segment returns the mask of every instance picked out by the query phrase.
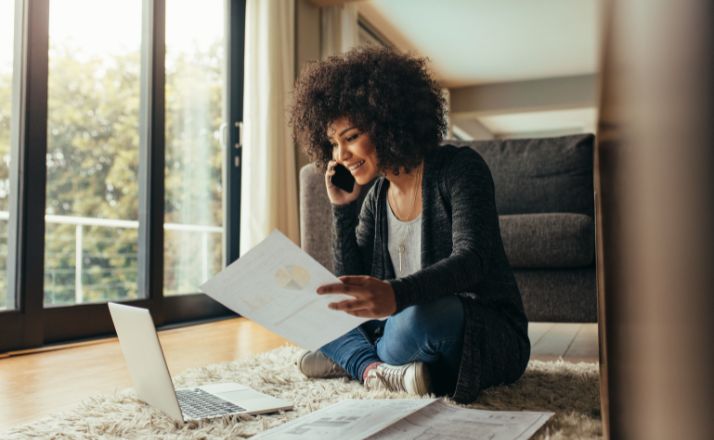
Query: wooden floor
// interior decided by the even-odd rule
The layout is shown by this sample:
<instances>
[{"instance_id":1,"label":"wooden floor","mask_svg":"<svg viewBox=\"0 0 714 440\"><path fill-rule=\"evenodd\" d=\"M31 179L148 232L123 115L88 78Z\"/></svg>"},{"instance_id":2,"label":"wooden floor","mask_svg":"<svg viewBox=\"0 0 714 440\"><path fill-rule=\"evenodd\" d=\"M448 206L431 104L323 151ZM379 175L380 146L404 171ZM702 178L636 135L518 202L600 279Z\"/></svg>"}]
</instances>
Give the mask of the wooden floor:
<instances>
[{"instance_id":1,"label":"wooden floor","mask_svg":"<svg viewBox=\"0 0 714 440\"><path fill-rule=\"evenodd\" d=\"M561 358L566 361L573 362L598 362L598 329L597 324L563 323L529 323L529 336L531 343L531 358L539 360L555 360Z\"/></svg>"},{"instance_id":2,"label":"wooden floor","mask_svg":"<svg viewBox=\"0 0 714 440\"><path fill-rule=\"evenodd\" d=\"M54 412L68 409L88 396L109 393L132 386L116 337L98 341L51 348L29 353L13 353L0 355L0 431L12 426L32 421ZM244 358L287 344L286 340L243 318L234 318L215 322L158 332L171 373L175 375L189 368ZM529 328L532 346L532 358L542 360L562 358L567 361L598 362L597 324L568 324L532 323Z\"/></svg>"}]
</instances>

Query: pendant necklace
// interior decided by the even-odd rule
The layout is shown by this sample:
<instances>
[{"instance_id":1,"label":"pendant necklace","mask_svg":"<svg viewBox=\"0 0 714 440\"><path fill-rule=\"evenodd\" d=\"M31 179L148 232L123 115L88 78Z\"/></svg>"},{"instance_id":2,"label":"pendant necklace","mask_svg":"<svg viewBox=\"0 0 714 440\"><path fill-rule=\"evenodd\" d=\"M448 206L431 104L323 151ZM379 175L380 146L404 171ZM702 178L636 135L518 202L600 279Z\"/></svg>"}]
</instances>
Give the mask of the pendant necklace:
<instances>
[{"instance_id":1,"label":"pendant necklace","mask_svg":"<svg viewBox=\"0 0 714 440\"><path fill-rule=\"evenodd\" d=\"M398 245L398 256L399 272L401 276L402 270L402 264L405 252L406 252L406 243L408 236L408 234L403 237ZM415 180L416 183L413 192L413 196L411 205L409 213L409 217L413 213L415 205L417 192L418 192L420 187L421 181L421 168L418 168ZM396 202L396 198L392 195L393 204L394 202L395 207L400 208Z\"/></svg>"}]
</instances>

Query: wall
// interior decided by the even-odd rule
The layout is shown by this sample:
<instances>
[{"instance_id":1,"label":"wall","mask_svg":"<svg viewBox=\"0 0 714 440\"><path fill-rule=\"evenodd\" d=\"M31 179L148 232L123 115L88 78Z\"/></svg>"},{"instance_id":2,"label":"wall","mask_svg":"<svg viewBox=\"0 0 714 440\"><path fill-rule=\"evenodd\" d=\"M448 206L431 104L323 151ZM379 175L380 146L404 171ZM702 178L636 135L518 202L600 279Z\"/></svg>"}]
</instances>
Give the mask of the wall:
<instances>
[{"instance_id":1,"label":"wall","mask_svg":"<svg viewBox=\"0 0 714 440\"><path fill-rule=\"evenodd\" d=\"M296 66L295 71L297 76L304 66L311 61L315 61L320 59L320 8L314 5L308 0L295 0L296 24L295 28L296 36L296 57L295 55ZM300 169L309 162L307 157L297 145L296 148L296 158L298 174Z\"/></svg>"},{"instance_id":2,"label":"wall","mask_svg":"<svg viewBox=\"0 0 714 440\"><path fill-rule=\"evenodd\" d=\"M596 96L597 74L514 82L489 84L450 89L451 93L451 111L457 116L523 112L579 108L595 106Z\"/></svg>"},{"instance_id":3,"label":"wall","mask_svg":"<svg viewBox=\"0 0 714 440\"><path fill-rule=\"evenodd\" d=\"M595 132L595 126L597 101L596 94L598 75L589 74L575 76L479 85L450 89L451 97L451 106L450 110L454 125L474 139L485 139L515 136L523 137L552 136L578 132Z\"/></svg>"},{"instance_id":4,"label":"wall","mask_svg":"<svg viewBox=\"0 0 714 440\"><path fill-rule=\"evenodd\" d=\"M295 0L295 34L295 67L296 79L304 66L311 61L315 61L320 59L320 8L314 5L308 0ZM298 180L297 184L299 190L299 173L301 168L310 162L300 147L296 144L296 175ZM300 206L298 199L298 210Z\"/></svg>"}]
</instances>

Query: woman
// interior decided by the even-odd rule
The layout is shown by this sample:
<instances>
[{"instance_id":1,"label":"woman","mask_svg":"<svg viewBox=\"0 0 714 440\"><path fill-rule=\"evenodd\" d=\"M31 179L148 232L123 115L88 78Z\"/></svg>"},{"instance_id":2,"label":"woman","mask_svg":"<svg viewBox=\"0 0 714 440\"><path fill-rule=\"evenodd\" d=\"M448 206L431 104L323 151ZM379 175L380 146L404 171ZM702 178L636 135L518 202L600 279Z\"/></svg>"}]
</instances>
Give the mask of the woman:
<instances>
[{"instance_id":1,"label":"woman","mask_svg":"<svg viewBox=\"0 0 714 440\"><path fill-rule=\"evenodd\" d=\"M363 382L366 388L448 395L460 402L471 402L484 387L518 380L528 363L530 347L521 297L502 245L490 171L480 155L468 147L439 146L446 128L445 103L438 85L428 74L425 60L378 48L364 48L308 66L297 81L291 122L296 140L325 171L325 184L333 210L335 270L342 283L320 286L318 294L345 293L352 299L332 303L330 307L356 316L375 318L316 351L304 354L297 363L307 377L331 377L346 375ZM345 166L356 181L350 193L331 183L337 164ZM359 196L365 187L376 178L361 205Z\"/></svg>"}]
</instances>

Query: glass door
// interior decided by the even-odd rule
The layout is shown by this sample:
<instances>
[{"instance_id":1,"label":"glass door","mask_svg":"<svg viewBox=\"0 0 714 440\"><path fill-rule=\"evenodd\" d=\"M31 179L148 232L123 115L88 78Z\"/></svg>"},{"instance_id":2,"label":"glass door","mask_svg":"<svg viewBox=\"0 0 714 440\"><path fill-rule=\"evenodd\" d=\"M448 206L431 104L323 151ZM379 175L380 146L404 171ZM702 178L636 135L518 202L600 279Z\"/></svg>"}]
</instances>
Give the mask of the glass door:
<instances>
[{"instance_id":1,"label":"glass door","mask_svg":"<svg viewBox=\"0 0 714 440\"><path fill-rule=\"evenodd\" d=\"M231 151L224 146L236 136L230 129L242 118L242 61L245 0L212 0L204 2L185 0L0 0L0 45L0 266L0 351L113 332L106 301L128 302L150 308L158 325L231 313L199 291L198 286L227 263L238 250L236 217L239 169L226 166Z\"/></svg>"},{"instance_id":2,"label":"glass door","mask_svg":"<svg viewBox=\"0 0 714 440\"><path fill-rule=\"evenodd\" d=\"M17 87L14 80L15 50L15 0L0 0L0 313L16 309L16 302L14 293L11 287L11 281L14 276L12 269L13 263L9 250L11 246L10 240L11 234L11 218L15 218L13 204L16 187L12 180L13 170L17 168L17 159L11 148L13 135L13 122L17 112L15 95Z\"/></svg>"}]
</instances>

